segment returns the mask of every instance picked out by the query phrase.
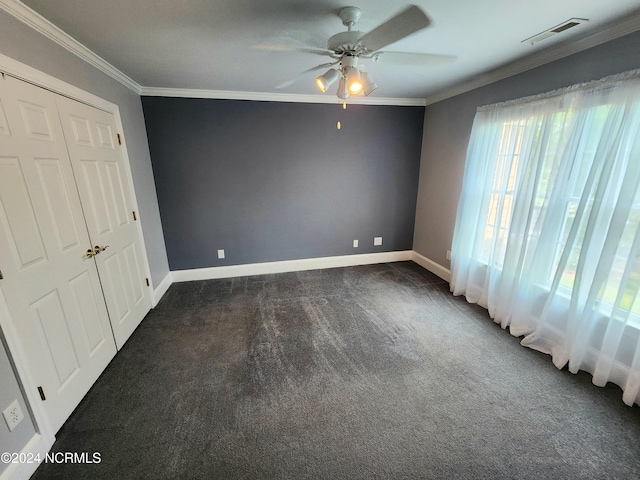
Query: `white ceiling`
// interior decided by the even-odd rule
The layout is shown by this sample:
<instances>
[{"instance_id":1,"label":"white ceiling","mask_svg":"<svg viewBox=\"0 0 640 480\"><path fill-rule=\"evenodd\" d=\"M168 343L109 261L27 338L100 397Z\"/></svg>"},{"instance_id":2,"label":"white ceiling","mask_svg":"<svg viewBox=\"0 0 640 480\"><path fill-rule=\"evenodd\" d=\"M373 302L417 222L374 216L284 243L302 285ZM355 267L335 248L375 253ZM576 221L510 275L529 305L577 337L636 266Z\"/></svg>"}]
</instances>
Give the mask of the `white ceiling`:
<instances>
[{"instance_id":1,"label":"white ceiling","mask_svg":"<svg viewBox=\"0 0 640 480\"><path fill-rule=\"evenodd\" d=\"M25 4L143 86L154 87L307 95L319 94L313 80L317 73L310 73L286 89L278 90L276 86L309 68L328 61L328 57L296 51L276 51L281 47L295 47L299 42L325 48L328 37L345 29L337 15L339 8L350 4L351 0L84 0L23 0ZM613 28L625 19L640 19L640 0L539 0L526 2L509 0L430 0L413 2L426 11L433 23L429 28L389 46L383 50L456 55L455 63L434 67L401 66L378 63L365 65L380 88L371 96L395 98L426 98L485 73L527 56L549 53L585 38L596 38L595 33ZM368 31L403 9L404 3L385 0L353 1L363 11L355 30ZM585 18L590 21L533 46L523 40L572 18ZM636 21L630 29L640 29L640 22Z\"/></svg>"}]
</instances>

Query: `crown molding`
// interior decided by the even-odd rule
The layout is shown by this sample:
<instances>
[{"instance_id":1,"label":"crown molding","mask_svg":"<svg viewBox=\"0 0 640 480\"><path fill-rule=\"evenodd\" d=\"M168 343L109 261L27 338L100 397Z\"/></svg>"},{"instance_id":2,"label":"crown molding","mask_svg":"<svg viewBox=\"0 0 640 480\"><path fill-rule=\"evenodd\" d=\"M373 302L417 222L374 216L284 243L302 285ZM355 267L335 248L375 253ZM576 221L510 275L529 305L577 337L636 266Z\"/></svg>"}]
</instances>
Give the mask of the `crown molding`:
<instances>
[{"instance_id":1,"label":"crown molding","mask_svg":"<svg viewBox=\"0 0 640 480\"><path fill-rule=\"evenodd\" d=\"M177 88L149 87L142 87L141 96L148 96L194 98L242 100L278 102L305 103L342 104L344 101L334 96L270 93L235 91ZM347 104L380 105L407 106L425 106L425 100L421 98L396 98L374 97L351 97L347 100Z\"/></svg>"},{"instance_id":2,"label":"crown molding","mask_svg":"<svg viewBox=\"0 0 640 480\"><path fill-rule=\"evenodd\" d=\"M147 87L142 86L81 43L21 2L17 0L0 0L0 8L15 18L48 38L83 60L116 80L139 95L174 97L226 99L304 103L343 103L334 96L284 94L234 91ZM355 97L348 100L349 104L411 106L426 106L423 98L401 98Z\"/></svg>"},{"instance_id":3,"label":"crown molding","mask_svg":"<svg viewBox=\"0 0 640 480\"><path fill-rule=\"evenodd\" d=\"M121 71L33 10L18 0L0 0L0 8L15 18L48 38L83 60L116 80L139 95L194 98L207 98L304 103L342 103L338 98L329 96L284 94L234 91L169 88L143 87ZM348 104L411 106L425 106L425 101L420 98L403 98L355 97L348 100Z\"/></svg>"},{"instance_id":4,"label":"crown molding","mask_svg":"<svg viewBox=\"0 0 640 480\"><path fill-rule=\"evenodd\" d=\"M225 99L300 103L343 103L334 96L288 94L234 91L153 87L144 87L30 8L17 0L0 0L0 8L9 14L109 76L139 95L173 97ZM615 39L640 29L640 11L608 24L607 28L578 40L554 46L481 74L424 98L353 97L348 100L349 104L407 106L426 106L493 83Z\"/></svg>"},{"instance_id":5,"label":"crown molding","mask_svg":"<svg viewBox=\"0 0 640 480\"><path fill-rule=\"evenodd\" d=\"M48 38L83 60L111 77L139 95L143 87L105 60L53 24L33 10L19 1L15 0L0 0L0 8L12 16Z\"/></svg>"},{"instance_id":6,"label":"crown molding","mask_svg":"<svg viewBox=\"0 0 640 480\"><path fill-rule=\"evenodd\" d=\"M503 66L479 75L455 85L451 88L440 91L425 98L425 105L430 105L438 102L496 82L585 50L634 32L640 29L640 10L611 24L604 29L580 39L551 47L514 61Z\"/></svg>"},{"instance_id":7,"label":"crown molding","mask_svg":"<svg viewBox=\"0 0 640 480\"><path fill-rule=\"evenodd\" d=\"M0 72L43 88L62 95L79 101L109 113L114 113L119 109L117 105L79 88L18 61L0 53Z\"/></svg>"}]
</instances>

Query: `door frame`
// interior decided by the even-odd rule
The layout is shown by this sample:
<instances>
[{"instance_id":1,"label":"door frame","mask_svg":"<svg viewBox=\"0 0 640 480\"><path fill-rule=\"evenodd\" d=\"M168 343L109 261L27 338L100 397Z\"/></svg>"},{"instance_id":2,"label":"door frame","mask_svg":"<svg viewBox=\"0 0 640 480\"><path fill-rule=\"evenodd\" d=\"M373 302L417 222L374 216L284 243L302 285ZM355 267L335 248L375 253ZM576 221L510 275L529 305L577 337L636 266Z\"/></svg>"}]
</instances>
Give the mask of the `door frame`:
<instances>
[{"instance_id":1,"label":"door frame","mask_svg":"<svg viewBox=\"0 0 640 480\"><path fill-rule=\"evenodd\" d=\"M38 394L19 338L9 311L8 305L0 281L0 324L9 350L8 354L12 360L18 375L18 380L26 397L25 400L33 414L36 434L26 445L22 452L45 455L49 450L55 441L55 432L50 425ZM139 214L139 209L132 176L130 162L122 123L118 106L95 95L4 55L0 53L0 72L45 89L107 112L114 115L117 128L122 140L122 151L128 184L131 194L133 207ZM35 470L38 464L11 464L0 475L0 479L11 478L15 474L17 478L28 478ZM151 280L149 263L140 218L136 223L141 245L145 275ZM150 281L148 292L153 302L153 287Z\"/></svg>"}]
</instances>

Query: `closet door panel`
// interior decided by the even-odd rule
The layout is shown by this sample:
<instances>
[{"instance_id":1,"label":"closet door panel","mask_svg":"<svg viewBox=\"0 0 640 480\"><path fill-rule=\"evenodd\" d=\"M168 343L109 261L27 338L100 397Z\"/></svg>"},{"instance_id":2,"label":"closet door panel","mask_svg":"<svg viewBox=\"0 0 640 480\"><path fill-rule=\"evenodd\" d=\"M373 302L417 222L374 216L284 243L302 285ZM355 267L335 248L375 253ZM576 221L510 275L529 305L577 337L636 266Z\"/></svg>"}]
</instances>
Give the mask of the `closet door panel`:
<instances>
[{"instance_id":1,"label":"closet door panel","mask_svg":"<svg viewBox=\"0 0 640 480\"><path fill-rule=\"evenodd\" d=\"M39 180L52 222L58 246L61 252L78 247L84 247L87 243L81 244L70 198L78 193L69 190L68 184L65 180L62 162L61 159L47 159L37 159L36 164Z\"/></svg>"},{"instance_id":2,"label":"closet door panel","mask_svg":"<svg viewBox=\"0 0 640 480\"><path fill-rule=\"evenodd\" d=\"M35 385L24 385L29 389L42 388L46 398L43 405L53 429L58 430L115 354L116 348L101 288L95 260L85 257L85 252L91 245L53 93L5 76L0 82L0 265L4 277L0 283L11 314L11 321L23 347Z\"/></svg>"},{"instance_id":3,"label":"closet door panel","mask_svg":"<svg viewBox=\"0 0 640 480\"><path fill-rule=\"evenodd\" d=\"M117 138L115 119L113 115L63 97L57 97L57 103L71 161L75 174L90 237L94 246L105 248L95 257L114 334L118 348L122 346L151 308L150 292L146 285L140 237L133 216L132 200L121 146Z\"/></svg>"},{"instance_id":4,"label":"closet door panel","mask_svg":"<svg viewBox=\"0 0 640 480\"><path fill-rule=\"evenodd\" d=\"M0 218L9 246L7 253L11 252L13 263L19 271L42 261L46 261L46 255L45 248L21 166L19 156L1 156L0 161L0 197L3 207L0 211Z\"/></svg>"}]
</instances>

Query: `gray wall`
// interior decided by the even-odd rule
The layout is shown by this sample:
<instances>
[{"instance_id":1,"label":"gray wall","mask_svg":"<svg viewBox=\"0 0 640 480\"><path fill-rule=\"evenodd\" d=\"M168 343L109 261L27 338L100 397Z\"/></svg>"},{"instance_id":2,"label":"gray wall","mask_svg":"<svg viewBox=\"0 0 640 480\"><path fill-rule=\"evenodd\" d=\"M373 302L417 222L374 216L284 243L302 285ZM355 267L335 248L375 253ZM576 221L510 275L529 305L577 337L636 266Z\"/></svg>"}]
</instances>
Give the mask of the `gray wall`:
<instances>
[{"instance_id":1,"label":"gray wall","mask_svg":"<svg viewBox=\"0 0 640 480\"><path fill-rule=\"evenodd\" d=\"M4 419L0 417L0 452L19 453L33 436L36 432L32 422L21 391L16 379L12 366L6 353L1 330L0 332L0 412L4 411L13 401L17 399L25 417L19 425L10 433ZM0 473L10 465L0 462Z\"/></svg>"},{"instance_id":2,"label":"gray wall","mask_svg":"<svg viewBox=\"0 0 640 480\"><path fill-rule=\"evenodd\" d=\"M169 272L160 219L140 97L132 91L35 31L4 12L0 10L0 53L94 94L119 106L130 160L134 185L139 206L143 232L151 270L152 282L156 286Z\"/></svg>"},{"instance_id":3,"label":"gray wall","mask_svg":"<svg viewBox=\"0 0 640 480\"><path fill-rule=\"evenodd\" d=\"M536 94L630 70L640 68L640 31L509 78L426 107L425 114L419 189L416 214L413 250L448 268L449 263L444 256L451 245L466 156L466 151L473 121L477 107L489 104Z\"/></svg>"},{"instance_id":4,"label":"gray wall","mask_svg":"<svg viewBox=\"0 0 640 480\"><path fill-rule=\"evenodd\" d=\"M163 226L171 270L386 251L410 250L412 246L424 107L406 107L349 105L346 111L338 104L312 104L144 97L143 104ZM383 236L383 247L373 247L373 236ZM217 249L225 249L226 259L217 259ZM359 239L359 249L352 248L353 239ZM340 131L335 126L339 118L342 126Z\"/></svg>"}]
</instances>

